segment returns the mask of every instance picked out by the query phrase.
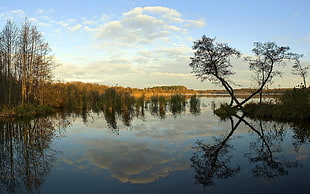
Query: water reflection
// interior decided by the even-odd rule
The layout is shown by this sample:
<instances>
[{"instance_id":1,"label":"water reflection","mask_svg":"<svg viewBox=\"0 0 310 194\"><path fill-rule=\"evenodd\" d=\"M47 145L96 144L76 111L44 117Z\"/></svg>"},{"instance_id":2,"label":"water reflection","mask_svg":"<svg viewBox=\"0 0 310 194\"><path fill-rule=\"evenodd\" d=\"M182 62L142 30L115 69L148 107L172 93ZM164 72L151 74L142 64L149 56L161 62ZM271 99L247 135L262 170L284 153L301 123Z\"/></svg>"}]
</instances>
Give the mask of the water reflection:
<instances>
[{"instance_id":1,"label":"water reflection","mask_svg":"<svg viewBox=\"0 0 310 194\"><path fill-rule=\"evenodd\" d=\"M161 119L165 119L169 111L175 118L185 112L186 106L189 103L190 108L190 112L194 115L199 115L200 111L200 99L196 96L173 95L171 96L152 96L147 99L143 96L139 98L135 98L126 93L120 94L112 90L105 93L105 100L102 108L102 112L98 109L96 109L98 114L102 113L106 122L113 132L117 134L119 133L118 124L118 119L120 119L125 126L130 127L131 123L134 118L138 118L143 120L145 116L145 110L149 111L152 115L160 118ZM82 112L82 117L84 122L87 122L87 112ZM190 98L188 103L186 99Z\"/></svg>"},{"instance_id":2,"label":"water reflection","mask_svg":"<svg viewBox=\"0 0 310 194\"><path fill-rule=\"evenodd\" d=\"M244 119L245 124L249 126L252 130L252 133L255 133L257 137L256 141L251 142L250 147L251 153L246 153L245 156L255 165L252 170L253 176L257 177L272 178L279 176L288 175L288 168L296 168L300 166L298 160L288 160L287 158L281 157L279 153L283 152L282 145L283 139L285 135L284 132L283 124L278 125L274 125L271 123L262 123L262 121L259 121L259 130L256 129L246 121Z\"/></svg>"},{"instance_id":3,"label":"water reflection","mask_svg":"<svg viewBox=\"0 0 310 194\"><path fill-rule=\"evenodd\" d=\"M199 115L200 113L200 99L195 95L191 96L191 97L189 101L190 105L190 112L195 115Z\"/></svg>"},{"instance_id":4,"label":"water reflection","mask_svg":"<svg viewBox=\"0 0 310 194\"><path fill-rule=\"evenodd\" d=\"M273 184L270 180L279 177L287 177L292 170L299 169L309 163L309 146L303 146L309 143L310 137L309 128L297 126L291 127L287 124L248 120L244 115L231 117L224 121L213 115L211 107L213 99L202 99L195 96L156 97L149 98L141 97L135 100L129 95L116 96L112 90L109 95L116 100L106 100L104 106L91 111L83 110L79 113L60 115L56 118L39 118L31 121L5 122L0 123L0 166L1 188L0 193L13 193L50 192L71 193L77 191L81 193L118 193L139 191L144 194L146 189L155 193L168 190L172 193L205 193L202 185L210 190L215 187L208 187L219 182L218 179L226 179L220 183L222 188L226 187L225 183L241 176L250 181L250 188L254 183L260 184L267 179ZM58 139L54 137L67 135L67 137ZM56 154L56 150L61 150L62 154ZM304 152L304 155L291 153ZM260 179L252 180L252 176ZM60 189L55 191L55 185Z\"/></svg>"},{"instance_id":5,"label":"water reflection","mask_svg":"<svg viewBox=\"0 0 310 194\"><path fill-rule=\"evenodd\" d=\"M39 189L48 175L56 158L56 152L51 145L52 141L56 134L60 135L63 134L61 130L70 124L67 120L60 119L40 118L27 121L15 121L8 122L0 121L0 193L31 193Z\"/></svg>"},{"instance_id":6,"label":"water reflection","mask_svg":"<svg viewBox=\"0 0 310 194\"><path fill-rule=\"evenodd\" d=\"M197 141L194 147L195 151L191 158L192 166L196 173L195 177L196 183L202 184L204 187L214 185L214 178L223 179L231 177L240 172L241 166L232 166L231 162L233 146L230 142L234 133L240 124L242 123L250 129L250 133L254 136L256 136L256 141L250 141L249 148L250 152L244 154L244 157L249 159L249 160L253 165L252 171L253 177L257 177L272 178L285 175L288 175L288 169L293 168L301 167L298 159L290 159L283 156L283 152L282 145L286 130L284 128L284 124L276 124L269 122L256 121L252 124L246 120L244 116L234 115L234 118L230 117L231 128L228 134L223 136L214 138L214 143L212 144L203 143L202 141ZM304 139L303 135L297 139Z\"/></svg>"},{"instance_id":7,"label":"water reflection","mask_svg":"<svg viewBox=\"0 0 310 194\"><path fill-rule=\"evenodd\" d=\"M193 167L196 173L195 178L197 183L201 184L204 186L209 186L214 184L213 178L221 178L225 179L233 176L240 171L240 166L232 166L230 160L232 156L230 150L233 149L233 145L229 143L229 141L234 132L242 121L240 118L235 125L233 118L229 118L231 125L231 130L227 135L214 138L215 144L206 144L199 140L195 143L198 144L194 147L195 151L190 159L192 163L192 167Z\"/></svg>"},{"instance_id":8,"label":"water reflection","mask_svg":"<svg viewBox=\"0 0 310 194\"><path fill-rule=\"evenodd\" d=\"M154 182L160 178L168 176L175 171L187 169L189 166L184 156L176 154L176 151L171 151L167 145L158 143L142 141L136 142L137 141L123 139L119 140L104 138L93 140L88 140L84 142L87 148L86 150L89 157L89 162L99 168L109 170L111 176L123 183L130 183L134 184L141 183L145 184Z\"/></svg>"},{"instance_id":9,"label":"water reflection","mask_svg":"<svg viewBox=\"0 0 310 194\"><path fill-rule=\"evenodd\" d=\"M298 151L300 149L301 145L305 144L305 143L309 144L310 142L310 123L298 123L300 124L295 124L293 125L294 137L294 141L293 145L294 145L296 151Z\"/></svg>"}]
</instances>

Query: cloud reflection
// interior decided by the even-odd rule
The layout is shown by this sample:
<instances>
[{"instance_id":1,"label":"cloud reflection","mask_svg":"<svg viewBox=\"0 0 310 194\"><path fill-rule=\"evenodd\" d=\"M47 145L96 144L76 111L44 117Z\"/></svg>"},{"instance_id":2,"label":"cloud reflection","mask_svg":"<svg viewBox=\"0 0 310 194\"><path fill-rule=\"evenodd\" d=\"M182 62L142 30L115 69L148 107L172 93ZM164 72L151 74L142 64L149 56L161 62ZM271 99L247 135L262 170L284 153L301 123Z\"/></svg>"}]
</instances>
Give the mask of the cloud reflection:
<instances>
[{"instance_id":1,"label":"cloud reflection","mask_svg":"<svg viewBox=\"0 0 310 194\"><path fill-rule=\"evenodd\" d=\"M121 140L116 141L112 139L103 138L103 139L84 141L87 146L87 154L91 163L102 169L108 169L113 177L124 183L130 182L131 183L150 183L162 177L168 176L173 171L188 169L189 165L187 159L183 157L182 152L179 153L166 147L165 144L161 144L157 142L140 142Z\"/></svg>"},{"instance_id":2,"label":"cloud reflection","mask_svg":"<svg viewBox=\"0 0 310 194\"><path fill-rule=\"evenodd\" d=\"M80 146L83 150L79 151L80 155L70 155L68 160L73 166L88 165L88 169L83 172L88 173L100 172L104 170L111 174L110 176L118 180L123 183L151 183L163 177L167 177L174 172L190 169L189 159L192 152L192 145L197 139L201 139L205 140L212 137L221 135L225 130L229 130L230 127L228 122L219 123L217 118L213 116L213 112L209 111L210 107L202 107L202 113L197 117L189 113L185 113L176 117L169 113L164 120L150 114L146 114L143 120L135 118L131 124L130 130L122 124L119 125L119 135L113 134L108 127L103 117L99 117L93 122L88 122L85 130L79 130L83 122L76 122L70 133L74 134L76 139L71 140L77 145L70 149L75 149ZM236 133L241 132L247 132L248 128L240 127ZM202 102L209 105L209 102ZM75 161L75 165L70 162ZM78 153L73 150L72 153ZM200 118L208 118L206 120Z\"/></svg>"}]
</instances>

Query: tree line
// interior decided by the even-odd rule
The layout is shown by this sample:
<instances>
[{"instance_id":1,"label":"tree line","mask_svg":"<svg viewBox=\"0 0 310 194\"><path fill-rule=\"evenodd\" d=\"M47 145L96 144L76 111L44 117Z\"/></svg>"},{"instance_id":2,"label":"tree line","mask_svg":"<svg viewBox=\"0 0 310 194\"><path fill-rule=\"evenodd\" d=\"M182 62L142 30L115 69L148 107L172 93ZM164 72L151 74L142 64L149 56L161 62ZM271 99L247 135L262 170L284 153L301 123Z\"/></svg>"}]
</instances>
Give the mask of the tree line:
<instances>
[{"instance_id":1,"label":"tree line","mask_svg":"<svg viewBox=\"0 0 310 194\"><path fill-rule=\"evenodd\" d=\"M47 87L47 85L51 83L53 74L52 71L56 66L53 56L51 54L52 50L48 43L44 39L42 33L39 32L36 26L32 24L29 20L25 19L25 21L20 25L15 24L12 20L8 20L0 32L0 105L2 104L10 106L17 106L19 105L24 106L28 104L43 104Z\"/></svg>"}]
</instances>

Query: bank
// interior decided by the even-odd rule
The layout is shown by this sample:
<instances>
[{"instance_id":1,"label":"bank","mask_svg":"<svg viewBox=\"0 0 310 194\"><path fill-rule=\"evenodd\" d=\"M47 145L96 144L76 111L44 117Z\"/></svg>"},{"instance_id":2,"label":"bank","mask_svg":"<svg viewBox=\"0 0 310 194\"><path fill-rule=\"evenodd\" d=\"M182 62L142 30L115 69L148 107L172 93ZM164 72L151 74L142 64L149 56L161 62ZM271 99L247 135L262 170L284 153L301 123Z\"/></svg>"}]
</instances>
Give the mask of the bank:
<instances>
[{"instance_id":1,"label":"bank","mask_svg":"<svg viewBox=\"0 0 310 194\"><path fill-rule=\"evenodd\" d=\"M226 104L222 104L219 108L214 110L214 113L218 116L223 119L227 118L236 114L242 112L245 116L255 120L259 119L262 120L271 120L283 122L310 122L310 88L295 88L286 91L282 95L278 96L274 96L272 100L260 103L256 102L251 102L246 104L241 108L233 108Z\"/></svg>"},{"instance_id":2,"label":"bank","mask_svg":"<svg viewBox=\"0 0 310 194\"><path fill-rule=\"evenodd\" d=\"M275 101L271 102L264 102L260 104L258 103L249 103L244 106L243 111L248 118L255 119L273 120L280 121L288 121L286 122L295 121L306 121L304 122L310 121L310 88L297 88L299 89L294 88L294 89L286 91L283 95L279 96Z\"/></svg>"}]
</instances>

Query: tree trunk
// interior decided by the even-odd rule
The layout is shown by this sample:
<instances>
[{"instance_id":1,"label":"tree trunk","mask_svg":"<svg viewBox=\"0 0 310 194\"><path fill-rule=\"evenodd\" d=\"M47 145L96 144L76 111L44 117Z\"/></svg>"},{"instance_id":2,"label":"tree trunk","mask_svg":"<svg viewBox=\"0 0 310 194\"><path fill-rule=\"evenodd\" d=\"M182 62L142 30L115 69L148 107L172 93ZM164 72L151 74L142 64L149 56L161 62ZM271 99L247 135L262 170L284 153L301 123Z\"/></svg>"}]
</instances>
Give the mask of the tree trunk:
<instances>
[{"instance_id":1,"label":"tree trunk","mask_svg":"<svg viewBox=\"0 0 310 194\"><path fill-rule=\"evenodd\" d=\"M233 88L228 84L229 83L222 78L217 76L216 76L221 82L225 89L229 94L231 97L230 106L234 105L233 104L234 101L237 105L235 106L239 107L240 102L238 100L235 96L234 93Z\"/></svg>"},{"instance_id":2,"label":"tree trunk","mask_svg":"<svg viewBox=\"0 0 310 194\"><path fill-rule=\"evenodd\" d=\"M271 60L271 67L266 78L262 83L259 89L258 89L254 92L248 97L239 104L239 105L241 109L241 106L251 99L251 98L257 94L262 91L262 90L265 86L269 79L273 71L274 62L272 58L270 56L266 56Z\"/></svg>"}]
</instances>

